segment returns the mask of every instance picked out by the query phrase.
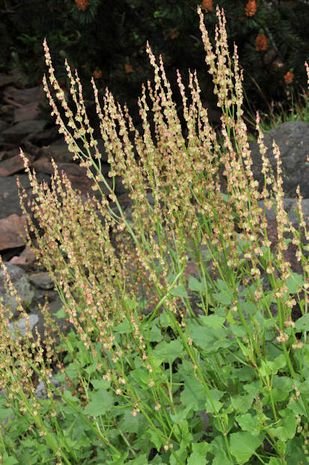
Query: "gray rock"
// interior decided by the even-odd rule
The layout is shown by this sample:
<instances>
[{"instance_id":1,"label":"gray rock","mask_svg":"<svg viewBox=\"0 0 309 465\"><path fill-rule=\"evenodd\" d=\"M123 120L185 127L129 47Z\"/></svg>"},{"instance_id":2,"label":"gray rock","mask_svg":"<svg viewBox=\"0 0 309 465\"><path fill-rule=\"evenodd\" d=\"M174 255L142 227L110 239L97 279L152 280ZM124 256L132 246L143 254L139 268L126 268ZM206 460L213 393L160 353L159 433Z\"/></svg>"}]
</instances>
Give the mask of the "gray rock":
<instances>
[{"instance_id":1,"label":"gray rock","mask_svg":"<svg viewBox=\"0 0 309 465\"><path fill-rule=\"evenodd\" d=\"M0 132L2 132L7 129L9 125L6 121L2 120L0 120Z\"/></svg>"},{"instance_id":2,"label":"gray rock","mask_svg":"<svg viewBox=\"0 0 309 465\"><path fill-rule=\"evenodd\" d=\"M15 335L18 336L26 336L27 330L27 323L26 318L21 318L17 320L9 323L9 331L11 332L13 339ZM29 327L31 332L32 332L39 321L39 316L36 314L30 314L28 315L29 321Z\"/></svg>"},{"instance_id":3,"label":"gray rock","mask_svg":"<svg viewBox=\"0 0 309 465\"><path fill-rule=\"evenodd\" d=\"M0 182L0 219L8 216L14 213L20 215L22 212L20 206L17 186L16 181L17 176L12 176L8 177L1 177ZM22 185L26 190L30 195L31 189L28 177L26 174L18 175L18 177ZM49 176L42 174L38 174L37 178L40 182L44 181L49 182L50 178Z\"/></svg>"},{"instance_id":4,"label":"gray rock","mask_svg":"<svg viewBox=\"0 0 309 465\"><path fill-rule=\"evenodd\" d=\"M64 140L60 139L45 147L42 150L42 155L44 155L54 159L56 162L65 163L72 162L73 160L73 155L68 151L68 147Z\"/></svg>"},{"instance_id":5,"label":"gray rock","mask_svg":"<svg viewBox=\"0 0 309 465\"><path fill-rule=\"evenodd\" d=\"M36 388L35 394L38 399L47 399L47 391L45 383L41 380L39 380L39 382ZM59 388L61 385L59 381L54 377L53 377L48 381L56 387L54 388Z\"/></svg>"},{"instance_id":6,"label":"gray rock","mask_svg":"<svg viewBox=\"0 0 309 465\"><path fill-rule=\"evenodd\" d=\"M48 273L49 272L38 272L34 273L29 274L29 280L36 288L44 290L50 290L54 288L54 284L51 278Z\"/></svg>"},{"instance_id":7,"label":"gray rock","mask_svg":"<svg viewBox=\"0 0 309 465\"><path fill-rule=\"evenodd\" d=\"M24 270L15 265L7 263L6 266L11 280L24 308L29 308L32 302L34 295L34 293L31 287L30 283ZM3 269L0 267L0 296L3 300L4 307L8 308L12 311L13 315L16 314L18 303L16 297L11 295L6 288L5 284L4 273Z\"/></svg>"},{"instance_id":8,"label":"gray rock","mask_svg":"<svg viewBox=\"0 0 309 465\"><path fill-rule=\"evenodd\" d=\"M287 122L272 130L265 134L265 144L268 149L268 155L273 167L276 165L272 149L273 139L280 148L283 171L284 190L287 197L295 197L296 188L299 183L301 192L304 198L309 198L309 163L307 162L309 151L309 123L300 121L296 122ZM261 184L262 181L261 164L260 154L257 142L252 142L251 147L253 163L253 169L255 176Z\"/></svg>"},{"instance_id":9,"label":"gray rock","mask_svg":"<svg viewBox=\"0 0 309 465\"><path fill-rule=\"evenodd\" d=\"M27 135L37 133L43 130L47 122L43 120L33 120L29 121L23 121L16 124L10 127L1 133L5 142L13 142L17 144L21 142Z\"/></svg>"},{"instance_id":10,"label":"gray rock","mask_svg":"<svg viewBox=\"0 0 309 465\"><path fill-rule=\"evenodd\" d=\"M284 198L284 206L285 210L288 214L289 220L295 225L299 224L299 221L297 207L297 199L293 198ZM302 200L302 208L305 220L309 225L309 198L307 198ZM274 207L269 210L265 208L267 219L271 221L276 219L276 210ZM259 202L261 207L265 206L264 205L264 201Z\"/></svg>"},{"instance_id":11,"label":"gray rock","mask_svg":"<svg viewBox=\"0 0 309 465\"><path fill-rule=\"evenodd\" d=\"M4 91L4 97L8 100L16 102L20 105L25 105L35 101L39 102L43 101L44 97L44 92L42 86L37 86L35 87L18 89L18 88L12 86L8 86Z\"/></svg>"}]
</instances>

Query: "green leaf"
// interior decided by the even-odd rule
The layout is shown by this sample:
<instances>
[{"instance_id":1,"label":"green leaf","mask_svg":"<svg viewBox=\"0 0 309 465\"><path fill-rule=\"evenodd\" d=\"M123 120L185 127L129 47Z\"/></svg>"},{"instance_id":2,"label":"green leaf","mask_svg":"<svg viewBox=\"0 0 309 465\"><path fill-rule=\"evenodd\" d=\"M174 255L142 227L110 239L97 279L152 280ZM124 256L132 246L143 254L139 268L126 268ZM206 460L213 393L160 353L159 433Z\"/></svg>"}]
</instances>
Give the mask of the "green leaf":
<instances>
[{"instance_id":1,"label":"green leaf","mask_svg":"<svg viewBox=\"0 0 309 465\"><path fill-rule=\"evenodd\" d=\"M307 313L304 315L295 322L295 326L297 330L303 332L305 331L309 331L309 313Z\"/></svg>"},{"instance_id":2,"label":"green leaf","mask_svg":"<svg viewBox=\"0 0 309 465\"><path fill-rule=\"evenodd\" d=\"M83 411L87 414L94 417L106 414L112 407L114 403L114 399L111 393L104 389L100 389L99 391L93 392L90 395L90 401Z\"/></svg>"},{"instance_id":3,"label":"green leaf","mask_svg":"<svg viewBox=\"0 0 309 465\"><path fill-rule=\"evenodd\" d=\"M268 465L281 465L282 463L280 459L272 457L268 463Z\"/></svg>"},{"instance_id":4,"label":"green leaf","mask_svg":"<svg viewBox=\"0 0 309 465\"><path fill-rule=\"evenodd\" d=\"M245 431L252 433L254 435L258 435L260 432L259 423L256 416L251 415L250 413L245 413L247 414L237 416L236 419L242 430Z\"/></svg>"},{"instance_id":5,"label":"green leaf","mask_svg":"<svg viewBox=\"0 0 309 465\"><path fill-rule=\"evenodd\" d=\"M170 414L170 416L173 422L173 424L177 424L187 418L188 414L191 410L191 408L192 407L188 406L184 409L182 407L182 409L178 411L173 415L174 414Z\"/></svg>"},{"instance_id":6,"label":"green leaf","mask_svg":"<svg viewBox=\"0 0 309 465\"><path fill-rule=\"evenodd\" d=\"M188 328L189 334L193 342L202 349L209 353L216 352L221 348L225 348L230 346L234 342L227 338L227 332L226 328L220 328L218 322L217 318L209 319L210 325L209 327L202 326L196 323L188 322ZM207 317L203 318L203 322L207 321ZM213 323L214 327L211 326Z\"/></svg>"},{"instance_id":7,"label":"green leaf","mask_svg":"<svg viewBox=\"0 0 309 465\"><path fill-rule=\"evenodd\" d=\"M149 432L150 439L153 444L157 450L160 450L161 448L164 444L164 440L158 431L151 429Z\"/></svg>"},{"instance_id":8,"label":"green leaf","mask_svg":"<svg viewBox=\"0 0 309 465\"><path fill-rule=\"evenodd\" d=\"M192 410L197 411L203 410L205 403L207 399L206 390L204 386L194 377L186 377L185 380L184 389L181 395L181 400L182 404L186 407L190 407Z\"/></svg>"},{"instance_id":9,"label":"green leaf","mask_svg":"<svg viewBox=\"0 0 309 465\"><path fill-rule=\"evenodd\" d=\"M292 271L289 277L286 281L286 285L290 294L294 294L300 291L300 290L304 284L304 279L303 275L293 272Z\"/></svg>"},{"instance_id":10,"label":"green leaf","mask_svg":"<svg viewBox=\"0 0 309 465\"><path fill-rule=\"evenodd\" d=\"M188 459L187 464L188 465L206 465L207 463L206 456L207 452L211 449L211 445L208 443L205 442L201 443L193 443L192 446L192 452Z\"/></svg>"},{"instance_id":11,"label":"green leaf","mask_svg":"<svg viewBox=\"0 0 309 465\"><path fill-rule=\"evenodd\" d=\"M151 328L150 335L150 341L153 342L158 342L162 341L163 337L159 328L157 325L153 325Z\"/></svg>"},{"instance_id":12,"label":"green leaf","mask_svg":"<svg viewBox=\"0 0 309 465\"><path fill-rule=\"evenodd\" d=\"M57 318L58 319L63 319L67 318L67 314L64 309L64 307L61 308L61 309L54 313L54 314Z\"/></svg>"},{"instance_id":13,"label":"green leaf","mask_svg":"<svg viewBox=\"0 0 309 465\"><path fill-rule=\"evenodd\" d=\"M216 282L217 287L219 290L219 292L215 293L213 296L217 302L226 306L230 305L233 302L234 298L234 294L233 290L229 288L227 284L222 280L218 279Z\"/></svg>"},{"instance_id":14,"label":"green leaf","mask_svg":"<svg viewBox=\"0 0 309 465\"><path fill-rule=\"evenodd\" d=\"M175 297L184 298L188 297L187 291L185 287L183 285L179 285L170 290L170 294Z\"/></svg>"},{"instance_id":15,"label":"green leaf","mask_svg":"<svg viewBox=\"0 0 309 465\"><path fill-rule=\"evenodd\" d=\"M247 432L238 432L230 434L230 449L231 453L236 459L238 464L245 464L251 457L262 442L262 439Z\"/></svg>"},{"instance_id":16,"label":"green leaf","mask_svg":"<svg viewBox=\"0 0 309 465\"><path fill-rule=\"evenodd\" d=\"M188 282L188 286L190 290L194 292L203 293L205 292L205 288L204 284L199 281L198 279L193 276L190 276Z\"/></svg>"},{"instance_id":17,"label":"green leaf","mask_svg":"<svg viewBox=\"0 0 309 465\"><path fill-rule=\"evenodd\" d=\"M280 370L286 366L286 360L283 354L281 354L272 361L266 360L267 361L262 360L261 363L259 370L260 375L264 377L277 374Z\"/></svg>"},{"instance_id":18,"label":"green leaf","mask_svg":"<svg viewBox=\"0 0 309 465\"><path fill-rule=\"evenodd\" d=\"M2 459L1 463L4 465L18 465L19 463L13 456L9 456L5 453L2 458Z\"/></svg>"},{"instance_id":19,"label":"green leaf","mask_svg":"<svg viewBox=\"0 0 309 465\"><path fill-rule=\"evenodd\" d=\"M212 465L233 465L226 454L224 441L222 436L216 436L216 438L212 441L211 445L213 450L212 451L213 455L214 453L214 458L212 462Z\"/></svg>"},{"instance_id":20,"label":"green leaf","mask_svg":"<svg viewBox=\"0 0 309 465\"><path fill-rule=\"evenodd\" d=\"M14 415L14 414L13 410L9 407L6 407L6 401L4 398L0 398L0 421L6 420L8 418Z\"/></svg>"},{"instance_id":21,"label":"green leaf","mask_svg":"<svg viewBox=\"0 0 309 465\"><path fill-rule=\"evenodd\" d=\"M216 414L219 412L223 404L219 400L223 397L224 393L216 389L212 389L208 391L205 406L207 413L211 413Z\"/></svg>"},{"instance_id":22,"label":"green leaf","mask_svg":"<svg viewBox=\"0 0 309 465\"><path fill-rule=\"evenodd\" d=\"M136 458L126 463L129 465L148 465L147 455L145 454L141 454L143 455L140 455Z\"/></svg>"},{"instance_id":23,"label":"green leaf","mask_svg":"<svg viewBox=\"0 0 309 465\"><path fill-rule=\"evenodd\" d=\"M106 380L100 379L93 379L95 380L91 380L91 384L92 384L95 390L104 389L106 389L110 387L110 382Z\"/></svg>"},{"instance_id":24,"label":"green leaf","mask_svg":"<svg viewBox=\"0 0 309 465\"><path fill-rule=\"evenodd\" d=\"M175 359L181 357L183 352L183 346L180 340L178 339L173 341L169 342L164 341L158 344L155 348L152 354L157 361L161 362L159 363L167 362L171 364L173 363Z\"/></svg>"},{"instance_id":25,"label":"green leaf","mask_svg":"<svg viewBox=\"0 0 309 465\"><path fill-rule=\"evenodd\" d=\"M131 412L126 412L120 424L120 430L126 433L138 433L139 429L142 419L141 415L133 416Z\"/></svg>"},{"instance_id":26,"label":"green leaf","mask_svg":"<svg viewBox=\"0 0 309 465\"><path fill-rule=\"evenodd\" d=\"M254 396L249 394L249 395L240 396L236 396L231 398L231 404L234 410L241 413L245 413L246 412L251 408L254 397Z\"/></svg>"},{"instance_id":27,"label":"green leaf","mask_svg":"<svg viewBox=\"0 0 309 465\"><path fill-rule=\"evenodd\" d=\"M297 424L295 415L287 410L284 411L279 413L285 414L285 415L281 420L279 424L280 425L275 428L271 428L270 430L272 434L282 441L285 442L289 439L293 439L295 435L296 431Z\"/></svg>"},{"instance_id":28,"label":"green leaf","mask_svg":"<svg viewBox=\"0 0 309 465\"><path fill-rule=\"evenodd\" d=\"M123 321L114 328L114 331L119 334L128 334L132 333L132 328L130 322L126 319Z\"/></svg>"},{"instance_id":29,"label":"green leaf","mask_svg":"<svg viewBox=\"0 0 309 465\"><path fill-rule=\"evenodd\" d=\"M218 315L216 315L212 314L214 315L209 315L200 317L200 320L204 326L211 328L218 329L223 327L225 322L225 318Z\"/></svg>"}]
</instances>

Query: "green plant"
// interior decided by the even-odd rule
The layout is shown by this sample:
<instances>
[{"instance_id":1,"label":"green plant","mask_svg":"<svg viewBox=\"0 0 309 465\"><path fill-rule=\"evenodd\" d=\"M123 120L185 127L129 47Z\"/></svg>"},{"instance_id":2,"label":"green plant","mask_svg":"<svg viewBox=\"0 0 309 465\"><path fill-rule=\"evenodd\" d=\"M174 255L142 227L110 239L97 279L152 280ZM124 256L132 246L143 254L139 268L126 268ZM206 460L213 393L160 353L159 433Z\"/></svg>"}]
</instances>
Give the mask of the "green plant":
<instances>
[{"instance_id":1,"label":"green plant","mask_svg":"<svg viewBox=\"0 0 309 465\"><path fill-rule=\"evenodd\" d=\"M69 149L87 170L96 196L83 200L56 166L51 188L39 184L25 161L34 194L32 200L21 190L21 199L25 211L30 207L28 231L39 259L53 277L64 304L57 318L67 320L72 328L64 336L45 308L46 328L43 349L39 335L33 337L28 326L26 337L7 331L8 310L1 306L0 386L2 390L0 451L4 465L19 463L29 464L222 465L300 465L306 463L308 435L308 313L307 309L308 265L304 236L308 239L299 193L298 209L300 221L298 230L289 221L283 206L280 154L276 146L277 173L271 173L257 119L265 185L260 193L251 171L251 161L242 107L242 81L236 48L229 54L223 11L217 10L216 44L213 49L199 9L201 33L221 113L223 143L219 143L202 104L196 74L191 72L187 89L178 73L177 80L183 104L186 136L179 118L161 58L157 61L149 46L147 51L154 70L154 83L146 85L138 102L143 132L136 130L126 107L121 107L107 89L102 106L93 80L93 85L100 128L111 166L110 177L121 176L131 201L130 212L123 209L111 186L100 170L100 153L87 117L79 77L67 66L73 105L71 109L55 76L47 44L45 48L48 76L44 78L44 86L60 131L64 136ZM260 199L277 210L276 239L272 244L268 223ZM292 243L299 271L294 270L286 254ZM46 398L38 399L35 389L40 379L46 386ZM20 313L27 320L24 310L20 306Z\"/></svg>"}]
</instances>

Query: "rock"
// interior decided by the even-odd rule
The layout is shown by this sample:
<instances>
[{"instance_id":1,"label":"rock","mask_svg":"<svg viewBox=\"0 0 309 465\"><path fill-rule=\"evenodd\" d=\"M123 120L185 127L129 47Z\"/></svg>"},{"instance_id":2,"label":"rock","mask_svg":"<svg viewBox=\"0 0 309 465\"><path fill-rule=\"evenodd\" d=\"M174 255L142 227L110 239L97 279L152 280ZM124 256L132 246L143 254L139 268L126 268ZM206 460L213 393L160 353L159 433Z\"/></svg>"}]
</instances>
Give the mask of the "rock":
<instances>
[{"instance_id":1,"label":"rock","mask_svg":"<svg viewBox=\"0 0 309 465\"><path fill-rule=\"evenodd\" d=\"M20 318L17 320L13 321L9 323L9 331L11 332L13 339L16 333L17 336L26 336L27 330L27 323L26 318ZM39 320L39 316L36 314L30 314L28 315L29 321L30 331L33 332L35 326L38 324Z\"/></svg>"},{"instance_id":2,"label":"rock","mask_svg":"<svg viewBox=\"0 0 309 465\"><path fill-rule=\"evenodd\" d=\"M14 82L14 76L8 74L0 73L0 88L5 87Z\"/></svg>"},{"instance_id":3,"label":"rock","mask_svg":"<svg viewBox=\"0 0 309 465\"><path fill-rule=\"evenodd\" d=\"M9 263L20 266L21 267L27 267L31 265L35 262L36 258L35 254L29 246L26 246L24 250L22 251L20 255L16 255L12 257L9 261Z\"/></svg>"},{"instance_id":4,"label":"rock","mask_svg":"<svg viewBox=\"0 0 309 465\"><path fill-rule=\"evenodd\" d=\"M18 191L16 183L16 179L15 175L10 177L4 177L0 178L0 219L5 218L10 215L15 213L20 215L22 213L19 202ZM22 186L26 189L26 192L30 194L31 190L30 183L27 174L22 174L18 176L18 177ZM44 181L49 182L50 177L46 175L38 174L37 178L39 182Z\"/></svg>"},{"instance_id":5,"label":"rock","mask_svg":"<svg viewBox=\"0 0 309 465\"><path fill-rule=\"evenodd\" d=\"M293 198L284 198L284 207L292 224L296 225L299 224L299 220L297 210L297 199ZM302 200L302 208L305 220L308 225L309 223L309 198L307 198ZM274 207L269 210L267 209L265 210L267 219L270 221L276 220L276 211ZM264 201L259 202L261 207L265 206L264 205Z\"/></svg>"},{"instance_id":6,"label":"rock","mask_svg":"<svg viewBox=\"0 0 309 465\"><path fill-rule=\"evenodd\" d=\"M10 158L12 158L20 154L20 148L15 146L13 148L11 144L5 144L5 146L1 152L1 157L0 155L1 161L6 160Z\"/></svg>"},{"instance_id":7,"label":"rock","mask_svg":"<svg viewBox=\"0 0 309 465\"><path fill-rule=\"evenodd\" d=\"M0 133L7 129L9 125L6 121L2 120L0 120Z\"/></svg>"},{"instance_id":8,"label":"rock","mask_svg":"<svg viewBox=\"0 0 309 465\"><path fill-rule=\"evenodd\" d=\"M9 85L3 92L3 97L5 101L13 102L19 106L26 105L30 103L43 101L44 97L44 92L41 86L35 86L37 87L18 89Z\"/></svg>"},{"instance_id":9,"label":"rock","mask_svg":"<svg viewBox=\"0 0 309 465\"><path fill-rule=\"evenodd\" d=\"M273 139L277 143L280 149L283 170L284 192L289 197L295 197L296 188L299 183L301 192L304 198L309 198L309 184L308 180L309 172L309 163L307 163L309 142L309 123L298 121L296 122L287 122L272 130L265 134L265 144L268 149L268 155L273 167L276 165L272 149ZM253 169L255 176L260 183L262 183L261 162L258 144L252 141L251 146L253 165Z\"/></svg>"},{"instance_id":10,"label":"rock","mask_svg":"<svg viewBox=\"0 0 309 465\"><path fill-rule=\"evenodd\" d=\"M53 127L50 127L50 128L43 129L45 130L39 132L31 133L26 137L25 141L29 141L41 147L51 143L53 141L58 137L58 132L57 128Z\"/></svg>"},{"instance_id":11,"label":"rock","mask_svg":"<svg viewBox=\"0 0 309 465\"><path fill-rule=\"evenodd\" d=\"M12 123L13 121L14 109L16 108L12 105L8 104L9 105L2 105L0 106L0 110L1 120L2 120L8 123Z\"/></svg>"},{"instance_id":12,"label":"rock","mask_svg":"<svg viewBox=\"0 0 309 465\"><path fill-rule=\"evenodd\" d=\"M16 124L3 131L2 134L4 141L9 142L13 142L17 144L21 142L27 135L37 133L43 130L47 122L43 120L34 120L32 121L23 121Z\"/></svg>"},{"instance_id":13,"label":"rock","mask_svg":"<svg viewBox=\"0 0 309 465\"><path fill-rule=\"evenodd\" d=\"M23 270L17 266L7 263L6 267L13 285L19 297L24 308L29 308L32 302L34 295L34 293L31 287L30 283L24 270ZM4 271L1 267L0 269L0 295L3 299L4 306L12 311L13 315L16 313L18 305L16 297L12 296L7 290L5 286Z\"/></svg>"},{"instance_id":14,"label":"rock","mask_svg":"<svg viewBox=\"0 0 309 465\"><path fill-rule=\"evenodd\" d=\"M39 102L35 101L24 105L22 107L14 109L14 123L17 123L22 121L26 121L38 119L38 118L40 114L39 107Z\"/></svg>"},{"instance_id":15,"label":"rock","mask_svg":"<svg viewBox=\"0 0 309 465\"><path fill-rule=\"evenodd\" d=\"M35 395L38 399L48 399L46 386L45 384L42 380L39 380L39 382L36 388ZM59 388L61 385L61 383L54 377L53 377L48 381L56 387L54 388Z\"/></svg>"},{"instance_id":16,"label":"rock","mask_svg":"<svg viewBox=\"0 0 309 465\"><path fill-rule=\"evenodd\" d=\"M25 232L26 222L26 218L24 215L20 216L13 214L6 218L0 219L0 251L14 248L24 246L26 243Z\"/></svg>"},{"instance_id":17,"label":"rock","mask_svg":"<svg viewBox=\"0 0 309 465\"><path fill-rule=\"evenodd\" d=\"M19 154L15 156L7 159L1 162L0 163L0 176L10 176L10 175L18 173L24 170L24 162L20 155L21 154ZM31 163L32 158L28 156L29 157Z\"/></svg>"},{"instance_id":18,"label":"rock","mask_svg":"<svg viewBox=\"0 0 309 465\"><path fill-rule=\"evenodd\" d=\"M50 290L54 288L54 284L51 278L48 273L49 272L38 272L34 273L29 274L29 280L36 288L46 290Z\"/></svg>"},{"instance_id":19,"label":"rock","mask_svg":"<svg viewBox=\"0 0 309 465\"><path fill-rule=\"evenodd\" d=\"M57 162L72 162L73 160L73 156L68 150L68 149L67 145L63 139L59 139L47 146L42 148L42 155L49 159L53 159Z\"/></svg>"}]
</instances>

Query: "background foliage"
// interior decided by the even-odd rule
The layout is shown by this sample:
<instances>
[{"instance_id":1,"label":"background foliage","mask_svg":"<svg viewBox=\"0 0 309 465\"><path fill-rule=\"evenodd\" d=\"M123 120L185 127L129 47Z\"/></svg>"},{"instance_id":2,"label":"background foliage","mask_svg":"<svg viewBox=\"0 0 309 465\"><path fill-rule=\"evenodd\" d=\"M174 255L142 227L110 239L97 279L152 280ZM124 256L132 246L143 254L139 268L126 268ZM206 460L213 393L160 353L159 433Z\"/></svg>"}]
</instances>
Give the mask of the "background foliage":
<instances>
[{"instance_id":1,"label":"background foliage","mask_svg":"<svg viewBox=\"0 0 309 465\"><path fill-rule=\"evenodd\" d=\"M135 95L139 92L141 83L151 75L145 55L145 43L149 40L155 52L164 53L164 61L170 75L178 68L185 73L188 68L198 69L203 86L209 86L205 74L202 46L197 28L196 6L201 0L155 0L148 2L141 0L59 0L52 1L30 0L1 0L0 40L2 45L0 53L0 68L22 71L31 84L40 82L44 69L42 49L42 40L46 36L59 71L65 56L87 79L92 75L104 86L108 85L117 97L132 104ZM202 6L208 13L206 20L208 30L213 31L216 5L224 8L227 16L229 37L231 42L235 41L239 48L240 61L245 71L245 88L251 107L269 110L270 102L284 100L305 87L304 61L309 57L309 4L303 0L286 1L246 0L202 0Z\"/></svg>"},{"instance_id":2,"label":"background foliage","mask_svg":"<svg viewBox=\"0 0 309 465\"><path fill-rule=\"evenodd\" d=\"M203 51L197 27L196 12L197 0L154 0L150 2L139 0L79 0L33 1L1 0L0 40L2 45L0 53L0 68L23 71L30 83L40 82L44 69L42 57L42 41L46 36L59 70L65 56L87 78L93 75L104 88L107 84L118 98L133 104L134 97L139 91L142 82L151 75L145 54L145 44L148 39L155 52L163 53L165 64L170 75L174 77L176 67L185 72L189 68L198 70L203 87L209 86L203 64ZM309 57L309 6L305 0L286 1L246 0L202 0L202 7L208 12L206 20L208 30L213 31L216 5L224 8L227 17L229 38L238 44L241 65L245 71L245 89L251 109L259 108L269 112L270 101L281 102L299 93L306 83L303 63ZM63 84L66 79L63 71Z\"/></svg>"}]
</instances>

